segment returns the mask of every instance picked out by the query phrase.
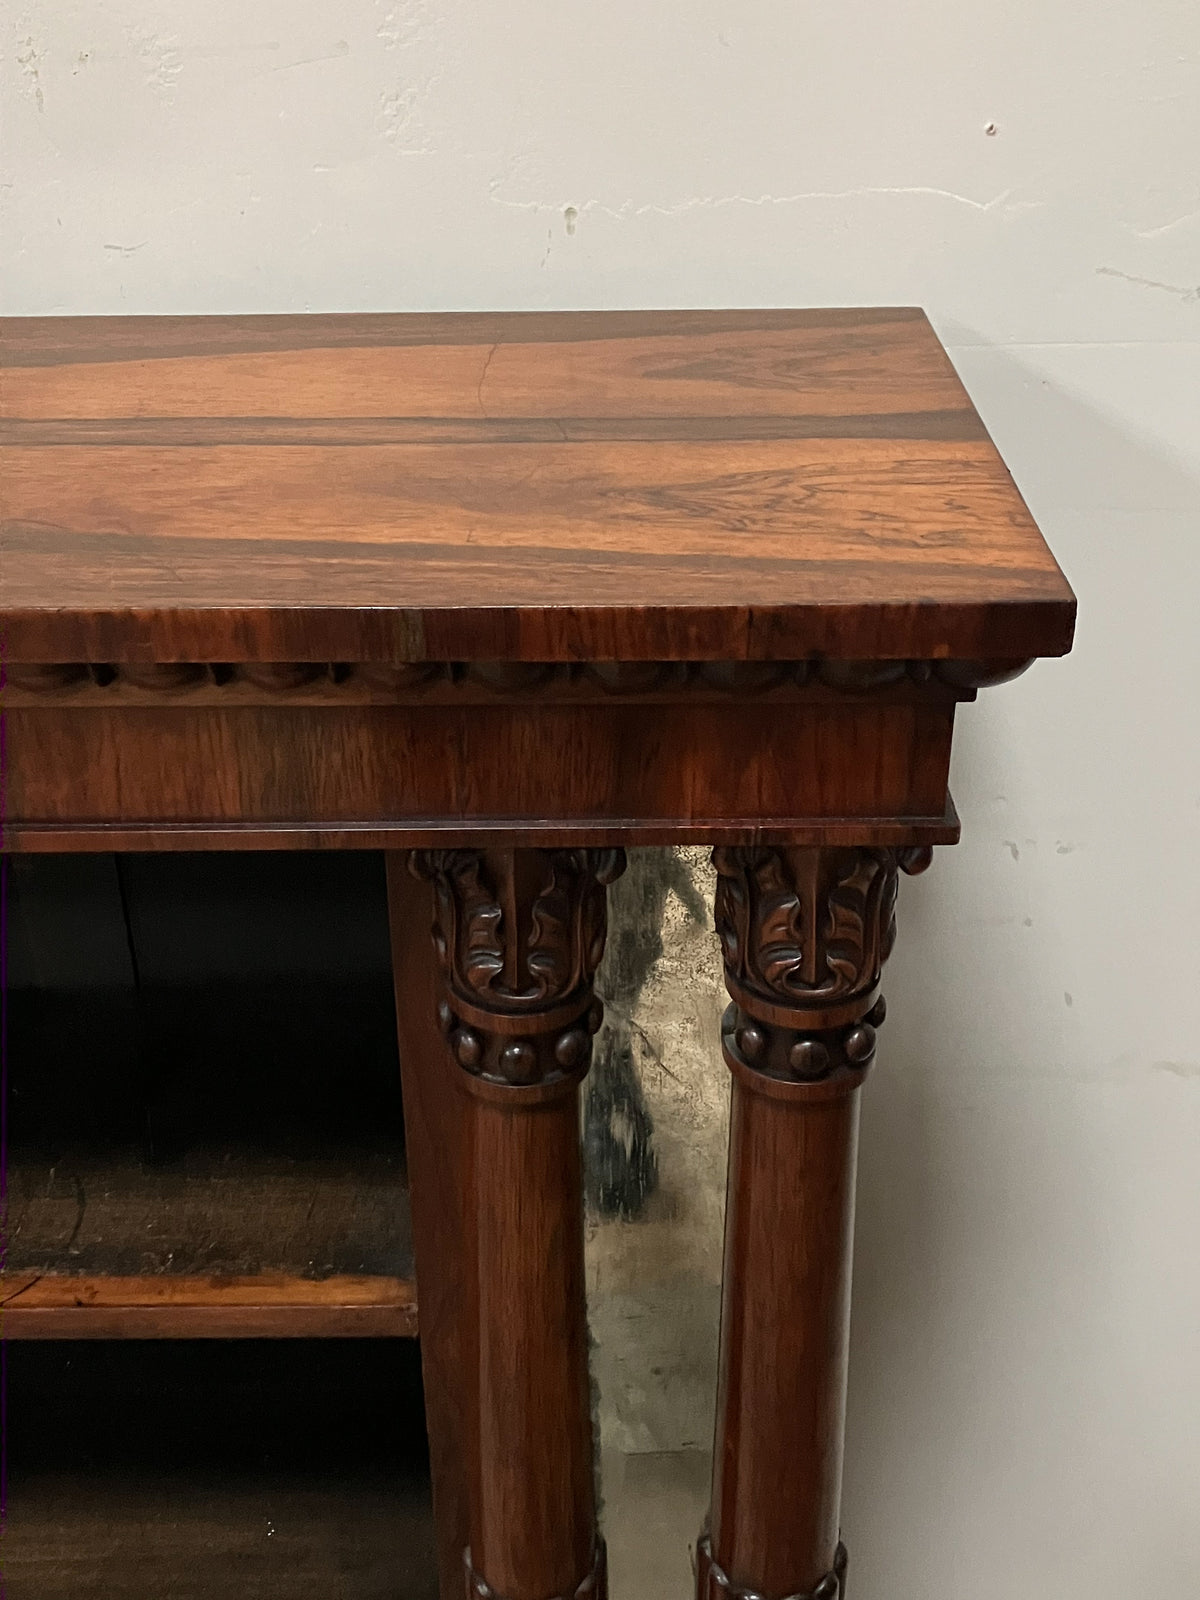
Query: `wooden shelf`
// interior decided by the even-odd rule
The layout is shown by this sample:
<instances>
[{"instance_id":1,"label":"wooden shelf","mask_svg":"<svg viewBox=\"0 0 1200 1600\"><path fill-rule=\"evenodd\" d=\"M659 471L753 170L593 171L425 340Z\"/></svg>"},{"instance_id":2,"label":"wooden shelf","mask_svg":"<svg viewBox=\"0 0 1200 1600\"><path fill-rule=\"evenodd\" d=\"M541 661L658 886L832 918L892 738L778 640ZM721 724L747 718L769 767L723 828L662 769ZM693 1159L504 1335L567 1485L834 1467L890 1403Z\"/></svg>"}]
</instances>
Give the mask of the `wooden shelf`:
<instances>
[{"instance_id":1,"label":"wooden shelf","mask_svg":"<svg viewBox=\"0 0 1200 1600\"><path fill-rule=\"evenodd\" d=\"M117 991L15 993L10 1011L11 1127L7 1179L7 1267L0 1280L0 1333L7 1339L413 1337L417 1311L392 999L386 975L381 983L261 983L147 987L140 997Z\"/></svg>"},{"instance_id":2,"label":"wooden shelf","mask_svg":"<svg viewBox=\"0 0 1200 1600\"><path fill-rule=\"evenodd\" d=\"M6 1568L12 1600L144 1600L155 1595L180 1600L337 1600L437 1600L426 1489L408 1479L344 1474L333 1480L289 1478L268 1472L222 1483L199 1480L193 1475L154 1478L58 1474L35 1483L15 1505L6 1535Z\"/></svg>"},{"instance_id":3,"label":"wooden shelf","mask_svg":"<svg viewBox=\"0 0 1200 1600\"><path fill-rule=\"evenodd\" d=\"M294 1341L289 1343L22 1345L9 1350L9 1503L4 1539L4 1577L11 1600L228 1600L437 1600L436 1564L416 1350L405 1342Z\"/></svg>"},{"instance_id":4,"label":"wooden shelf","mask_svg":"<svg viewBox=\"0 0 1200 1600\"><path fill-rule=\"evenodd\" d=\"M403 1150L395 1140L318 1156L213 1148L196 1150L162 1168L150 1166L133 1150L56 1149L51 1159L22 1153L10 1163L8 1178L8 1260L2 1283L1 1333L8 1339L414 1336L418 1319Z\"/></svg>"},{"instance_id":5,"label":"wooden shelf","mask_svg":"<svg viewBox=\"0 0 1200 1600\"><path fill-rule=\"evenodd\" d=\"M0 1337L10 1339L416 1337L417 1311L414 1284L400 1279L340 1277L319 1281L268 1275L240 1278L75 1277L64 1275L21 1277L10 1272L0 1275L5 1302L0 1324Z\"/></svg>"}]
</instances>

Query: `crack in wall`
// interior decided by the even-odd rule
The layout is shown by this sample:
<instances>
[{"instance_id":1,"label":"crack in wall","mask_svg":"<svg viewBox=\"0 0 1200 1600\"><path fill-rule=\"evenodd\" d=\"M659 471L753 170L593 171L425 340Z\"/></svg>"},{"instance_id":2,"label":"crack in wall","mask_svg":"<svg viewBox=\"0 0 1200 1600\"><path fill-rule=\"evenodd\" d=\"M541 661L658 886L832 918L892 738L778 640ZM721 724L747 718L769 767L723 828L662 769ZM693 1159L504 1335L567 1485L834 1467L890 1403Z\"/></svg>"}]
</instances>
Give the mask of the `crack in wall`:
<instances>
[{"instance_id":1,"label":"crack in wall","mask_svg":"<svg viewBox=\"0 0 1200 1600\"><path fill-rule=\"evenodd\" d=\"M1166 222L1146 229L1131 229L1133 236L1141 239L1148 240L1158 238L1192 221L1200 220L1200 208L1185 213Z\"/></svg>"},{"instance_id":2,"label":"crack in wall","mask_svg":"<svg viewBox=\"0 0 1200 1600\"><path fill-rule=\"evenodd\" d=\"M1096 275L1113 277L1133 285L1161 291L1176 297L1185 303L1200 303L1200 285L1192 287L1172 284L1125 272L1110 266L1100 266L1096 268Z\"/></svg>"},{"instance_id":3,"label":"crack in wall","mask_svg":"<svg viewBox=\"0 0 1200 1600\"><path fill-rule=\"evenodd\" d=\"M673 217L697 210L711 210L731 206L767 207L788 206L810 202L839 201L861 198L918 196L941 199L981 212L1001 210L1007 213L1044 208L1045 202L1013 200L1010 189L985 201L955 191L926 185L898 186L864 186L832 191L807 191L784 195L765 193L757 196L742 194L689 197L668 205L651 202L636 204L630 202L614 207L595 199L564 207L563 203L507 199L495 192L499 182L492 184L490 197L494 203L510 208L538 212L572 210L576 215L597 214L620 220L649 216Z\"/></svg>"}]
</instances>

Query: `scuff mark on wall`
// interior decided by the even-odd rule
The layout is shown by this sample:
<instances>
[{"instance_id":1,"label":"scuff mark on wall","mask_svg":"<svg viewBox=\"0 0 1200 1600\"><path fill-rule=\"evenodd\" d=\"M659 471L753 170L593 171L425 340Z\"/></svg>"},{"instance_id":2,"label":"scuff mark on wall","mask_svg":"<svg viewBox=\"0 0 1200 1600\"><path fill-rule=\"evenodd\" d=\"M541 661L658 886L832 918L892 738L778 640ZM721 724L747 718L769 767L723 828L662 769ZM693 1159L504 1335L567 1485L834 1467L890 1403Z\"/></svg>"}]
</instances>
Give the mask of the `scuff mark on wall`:
<instances>
[{"instance_id":1,"label":"scuff mark on wall","mask_svg":"<svg viewBox=\"0 0 1200 1600\"><path fill-rule=\"evenodd\" d=\"M183 68L183 61L178 40L168 35L163 35L139 25L128 30L128 37L134 52L144 68L146 86L161 99L169 103L174 100L178 84Z\"/></svg>"},{"instance_id":2,"label":"scuff mark on wall","mask_svg":"<svg viewBox=\"0 0 1200 1600\"><path fill-rule=\"evenodd\" d=\"M430 29L440 12L435 13L429 0L402 0L387 6L382 19L377 26L376 35L386 48L392 49L409 45L415 42Z\"/></svg>"},{"instance_id":3,"label":"scuff mark on wall","mask_svg":"<svg viewBox=\"0 0 1200 1600\"><path fill-rule=\"evenodd\" d=\"M383 91L379 98L380 115L384 138L397 145L411 127L420 99L420 90L414 85L410 84ZM422 138L415 141L405 141L405 147L408 153L427 153L429 148L426 140Z\"/></svg>"},{"instance_id":4,"label":"scuff mark on wall","mask_svg":"<svg viewBox=\"0 0 1200 1600\"><path fill-rule=\"evenodd\" d=\"M1186 1079L1200 1079L1200 1063L1186 1061L1164 1060L1157 1060L1151 1063L1152 1070L1164 1072Z\"/></svg>"},{"instance_id":5,"label":"scuff mark on wall","mask_svg":"<svg viewBox=\"0 0 1200 1600\"><path fill-rule=\"evenodd\" d=\"M428 129L422 127L420 117L421 107L443 76L441 71L405 71L404 77L379 94L379 118L384 138L402 154L428 155L435 153L435 144ZM394 0L385 9L375 30L376 36L388 54L398 56L405 67L420 59L432 36L446 21L446 6L429 0ZM429 49L429 59L439 59L437 52Z\"/></svg>"},{"instance_id":6,"label":"scuff mark on wall","mask_svg":"<svg viewBox=\"0 0 1200 1600\"><path fill-rule=\"evenodd\" d=\"M25 92L33 98L40 113L45 111L44 95L40 77L40 69L45 59L45 53L38 47L31 33L19 41L16 54L16 59L21 72L22 82Z\"/></svg>"},{"instance_id":7,"label":"scuff mark on wall","mask_svg":"<svg viewBox=\"0 0 1200 1600\"><path fill-rule=\"evenodd\" d=\"M324 62L343 58L349 55L350 51L349 41L340 38L335 43L331 50L314 56L302 58L271 68L271 72L282 72L309 65L320 64Z\"/></svg>"}]
</instances>

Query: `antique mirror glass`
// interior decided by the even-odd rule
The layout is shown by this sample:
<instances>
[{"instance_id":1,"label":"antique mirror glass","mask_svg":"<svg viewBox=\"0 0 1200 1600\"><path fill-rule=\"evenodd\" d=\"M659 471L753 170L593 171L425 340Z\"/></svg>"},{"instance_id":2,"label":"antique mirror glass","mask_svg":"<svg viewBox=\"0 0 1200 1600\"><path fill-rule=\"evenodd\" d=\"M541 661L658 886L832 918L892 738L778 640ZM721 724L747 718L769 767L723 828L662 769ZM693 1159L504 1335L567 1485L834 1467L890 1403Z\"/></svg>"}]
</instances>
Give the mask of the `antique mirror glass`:
<instances>
[{"instance_id":1,"label":"antique mirror glass","mask_svg":"<svg viewBox=\"0 0 1200 1600\"><path fill-rule=\"evenodd\" d=\"M609 889L610 937L597 984L607 1011L583 1097L587 1262L594 1412L597 1419L600 1493L614 1600L662 1600L691 1591L690 1561L708 1502L715 1392L730 1077L719 1051L719 1019L726 1000L711 912L714 877L705 848L630 849L628 871Z\"/></svg>"}]
</instances>

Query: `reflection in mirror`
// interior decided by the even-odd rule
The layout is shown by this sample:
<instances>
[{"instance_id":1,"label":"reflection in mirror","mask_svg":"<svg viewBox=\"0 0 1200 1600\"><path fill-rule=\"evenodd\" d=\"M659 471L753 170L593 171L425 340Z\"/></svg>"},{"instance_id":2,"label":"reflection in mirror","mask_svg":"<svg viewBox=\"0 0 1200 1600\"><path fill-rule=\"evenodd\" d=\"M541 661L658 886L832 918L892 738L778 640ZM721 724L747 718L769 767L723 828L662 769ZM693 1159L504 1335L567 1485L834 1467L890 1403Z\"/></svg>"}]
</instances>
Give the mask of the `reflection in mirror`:
<instances>
[{"instance_id":1,"label":"reflection in mirror","mask_svg":"<svg viewBox=\"0 0 1200 1600\"><path fill-rule=\"evenodd\" d=\"M726 1001L711 913L714 879L705 848L630 850L628 872L609 889L609 941L597 984L607 1012L585 1088L583 1119L587 1221L586 1255L603 1526L608 1544L612 1600L674 1600L692 1590L690 1559L707 1509L715 1393L729 1088L720 1048L719 1019Z\"/></svg>"}]
</instances>

